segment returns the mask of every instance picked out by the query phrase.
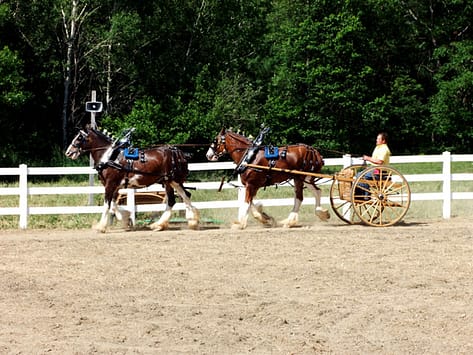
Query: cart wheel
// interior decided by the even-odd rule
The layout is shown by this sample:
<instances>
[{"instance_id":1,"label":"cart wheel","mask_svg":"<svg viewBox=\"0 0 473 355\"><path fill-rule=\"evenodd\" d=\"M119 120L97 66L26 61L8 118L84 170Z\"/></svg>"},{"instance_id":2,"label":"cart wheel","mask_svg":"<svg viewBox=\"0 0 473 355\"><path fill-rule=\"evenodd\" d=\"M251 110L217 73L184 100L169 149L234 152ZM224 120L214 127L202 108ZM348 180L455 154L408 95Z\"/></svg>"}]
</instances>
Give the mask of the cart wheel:
<instances>
[{"instance_id":1,"label":"cart wheel","mask_svg":"<svg viewBox=\"0 0 473 355\"><path fill-rule=\"evenodd\" d=\"M333 211L340 219L349 224L357 224L362 222L354 211L354 209L351 198L351 194L353 182L357 174L364 169L366 169L366 165L352 165L343 169L339 173L335 175L333 182L330 189L330 201Z\"/></svg>"},{"instance_id":2,"label":"cart wheel","mask_svg":"<svg viewBox=\"0 0 473 355\"><path fill-rule=\"evenodd\" d=\"M402 174L393 168L386 166L375 166L364 169L356 179L352 188L351 199L353 202L353 208L355 213L361 221L367 225L381 227L393 225L401 220L407 212L410 205L411 195L410 189L406 180ZM374 176L374 179L366 179L367 176Z\"/></svg>"}]
</instances>

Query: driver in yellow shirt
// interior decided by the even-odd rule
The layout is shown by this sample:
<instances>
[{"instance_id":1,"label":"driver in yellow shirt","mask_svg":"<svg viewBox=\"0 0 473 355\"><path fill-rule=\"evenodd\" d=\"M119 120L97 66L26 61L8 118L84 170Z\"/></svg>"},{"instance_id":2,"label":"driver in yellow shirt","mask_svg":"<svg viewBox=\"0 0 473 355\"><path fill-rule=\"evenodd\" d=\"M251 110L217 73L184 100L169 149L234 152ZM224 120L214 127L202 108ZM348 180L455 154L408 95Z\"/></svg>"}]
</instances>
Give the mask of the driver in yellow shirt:
<instances>
[{"instance_id":1,"label":"driver in yellow shirt","mask_svg":"<svg viewBox=\"0 0 473 355\"><path fill-rule=\"evenodd\" d=\"M391 152L387 144L388 136L386 132L381 132L377 135L376 142L376 146L373 151L372 156L363 155L363 160L369 162L370 165L388 165L390 161ZM369 185L364 183L360 183L357 191L356 195L364 195L364 199L369 199ZM375 169L363 176L365 180L372 180L376 177L373 175L379 174L379 170Z\"/></svg>"},{"instance_id":2,"label":"driver in yellow shirt","mask_svg":"<svg viewBox=\"0 0 473 355\"><path fill-rule=\"evenodd\" d=\"M363 161L367 161L373 165L389 165L391 153L387 143L388 136L386 132L382 132L377 135L376 142L376 146L373 151L372 156L363 155Z\"/></svg>"}]
</instances>

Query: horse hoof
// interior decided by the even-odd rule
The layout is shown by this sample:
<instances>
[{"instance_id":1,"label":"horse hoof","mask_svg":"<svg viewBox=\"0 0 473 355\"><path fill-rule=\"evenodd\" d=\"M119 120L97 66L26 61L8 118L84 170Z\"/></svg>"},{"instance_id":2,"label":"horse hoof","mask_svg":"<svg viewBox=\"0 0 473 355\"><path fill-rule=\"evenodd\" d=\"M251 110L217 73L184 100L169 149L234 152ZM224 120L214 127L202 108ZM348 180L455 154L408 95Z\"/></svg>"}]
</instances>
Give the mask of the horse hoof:
<instances>
[{"instance_id":1,"label":"horse hoof","mask_svg":"<svg viewBox=\"0 0 473 355\"><path fill-rule=\"evenodd\" d=\"M133 226L133 222L129 215L131 215L129 211L121 211L121 225L124 230L129 231Z\"/></svg>"},{"instance_id":2,"label":"horse hoof","mask_svg":"<svg viewBox=\"0 0 473 355\"><path fill-rule=\"evenodd\" d=\"M315 213L318 218L323 221L328 221L326 220L330 219L330 212L329 214L328 210L316 210Z\"/></svg>"},{"instance_id":3,"label":"horse hoof","mask_svg":"<svg viewBox=\"0 0 473 355\"><path fill-rule=\"evenodd\" d=\"M276 226L277 224L274 218L273 217L269 217L268 220L267 218L263 225L267 228L272 228Z\"/></svg>"},{"instance_id":4,"label":"horse hoof","mask_svg":"<svg viewBox=\"0 0 473 355\"><path fill-rule=\"evenodd\" d=\"M231 229L236 230L241 230L245 229L245 225L244 227L241 223L237 222L235 222L231 225Z\"/></svg>"},{"instance_id":5,"label":"horse hoof","mask_svg":"<svg viewBox=\"0 0 473 355\"><path fill-rule=\"evenodd\" d=\"M167 229L168 225L166 224L160 224L154 223L150 225L150 229L152 229L154 231L162 231Z\"/></svg>"},{"instance_id":6,"label":"horse hoof","mask_svg":"<svg viewBox=\"0 0 473 355\"><path fill-rule=\"evenodd\" d=\"M122 227L125 231L129 231L133 229L133 224L131 220L127 221L123 221L122 223Z\"/></svg>"},{"instance_id":7,"label":"horse hoof","mask_svg":"<svg viewBox=\"0 0 473 355\"><path fill-rule=\"evenodd\" d=\"M291 212L288 217L282 221L281 222L284 228L289 228L297 226L299 221L299 217L298 213L294 212Z\"/></svg>"},{"instance_id":8,"label":"horse hoof","mask_svg":"<svg viewBox=\"0 0 473 355\"><path fill-rule=\"evenodd\" d=\"M289 222L291 223L283 223L283 228L292 228L298 226L298 224L293 222Z\"/></svg>"},{"instance_id":9,"label":"horse hoof","mask_svg":"<svg viewBox=\"0 0 473 355\"><path fill-rule=\"evenodd\" d=\"M188 222L188 228L194 230L198 230L199 228L199 222L194 220L192 220Z\"/></svg>"},{"instance_id":10,"label":"horse hoof","mask_svg":"<svg viewBox=\"0 0 473 355\"><path fill-rule=\"evenodd\" d=\"M290 228L295 227L299 224L298 223L297 221L290 221L286 219L281 222L283 228Z\"/></svg>"},{"instance_id":11,"label":"horse hoof","mask_svg":"<svg viewBox=\"0 0 473 355\"><path fill-rule=\"evenodd\" d=\"M97 225L93 225L92 229L100 233L106 233L106 227L99 225L101 224L95 224Z\"/></svg>"}]
</instances>

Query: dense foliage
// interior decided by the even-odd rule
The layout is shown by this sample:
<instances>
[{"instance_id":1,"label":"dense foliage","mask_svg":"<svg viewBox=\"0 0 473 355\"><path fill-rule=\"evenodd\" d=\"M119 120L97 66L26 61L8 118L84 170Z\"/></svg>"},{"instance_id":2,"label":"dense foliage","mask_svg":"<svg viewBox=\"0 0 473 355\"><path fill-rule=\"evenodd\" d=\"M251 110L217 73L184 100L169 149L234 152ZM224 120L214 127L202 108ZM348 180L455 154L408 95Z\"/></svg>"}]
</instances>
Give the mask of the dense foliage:
<instances>
[{"instance_id":1,"label":"dense foliage","mask_svg":"<svg viewBox=\"0 0 473 355\"><path fill-rule=\"evenodd\" d=\"M180 143L195 144L209 143L223 125L255 136L262 122L273 128L269 140L276 144L303 142L317 146L326 157L348 152L359 154L371 151L377 131L386 130L391 136L390 146L395 154L420 154L450 150L456 153L471 153L473 138L473 2L465 0L143 0L0 0L0 129L3 133L0 166L14 166L20 163L50 164L57 151L64 148L78 128L91 120L84 107L94 89L105 110L96 116L99 126L118 133L125 127L134 126L136 144Z\"/></svg>"}]
</instances>

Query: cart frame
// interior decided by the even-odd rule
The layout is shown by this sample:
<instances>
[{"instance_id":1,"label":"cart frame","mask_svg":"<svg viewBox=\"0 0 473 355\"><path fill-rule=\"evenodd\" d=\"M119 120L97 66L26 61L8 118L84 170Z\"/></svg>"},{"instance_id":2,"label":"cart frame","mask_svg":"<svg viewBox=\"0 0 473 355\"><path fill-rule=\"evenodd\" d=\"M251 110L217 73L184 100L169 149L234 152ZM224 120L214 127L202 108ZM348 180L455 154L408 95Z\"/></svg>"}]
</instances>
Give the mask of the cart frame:
<instances>
[{"instance_id":1,"label":"cart frame","mask_svg":"<svg viewBox=\"0 0 473 355\"><path fill-rule=\"evenodd\" d=\"M378 227L391 226L401 221L409 209L411 200L411 193L409 185L404 176L397 170L389 166L381 165L377 166L353 165L344 168L339 172L333 175L295 170L284 169L247 163L246 166L254 169L271 170L294 175L300 175L332 180L330 191L330 201L333 211L340 219L349 224L363 224Z\"/></svg>"}]
</instances>

